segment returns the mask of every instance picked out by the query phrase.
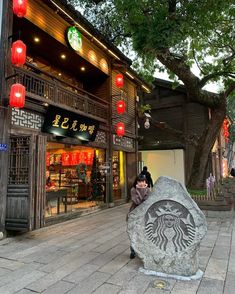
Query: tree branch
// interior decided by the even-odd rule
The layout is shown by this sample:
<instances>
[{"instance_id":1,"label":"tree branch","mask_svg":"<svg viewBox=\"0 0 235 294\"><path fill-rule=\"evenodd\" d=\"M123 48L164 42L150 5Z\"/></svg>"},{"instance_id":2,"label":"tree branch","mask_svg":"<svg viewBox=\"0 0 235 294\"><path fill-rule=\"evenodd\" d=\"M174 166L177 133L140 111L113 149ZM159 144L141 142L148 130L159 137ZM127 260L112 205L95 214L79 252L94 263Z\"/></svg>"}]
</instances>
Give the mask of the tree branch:
<instances>
[{"instance_id":1,"label":"tree branch","mask_svg":"<svg viewBox=\"0 0 235 294\"><path fill-rule=\"evenodd\" d=\"M199 80L200 82L199 78L192 73L189 66L186 64L184 59L177 56L172 53L171 53L169 49L165 49L160 52L157 52L157 56L156 56L161 63L165 65L168 69L176 74L180 80L182 80L186 87L190 85L190 87L194 86L193 87L198 90Z\"/></svg>"},{"instance_id":2,"label":"tree branch","mask_svg":"<svg viewBox=\"0 0 235 294\"><path fill-rule=\"evenodd\" d=\"M210 80L218 76L229 76L234 75L230 72L222 71L220 72L218 72L212 73L202 78L199 84L201 88L203 88L209 80Z\"/></svg>"},{"instance_id":3,"label":"tree branch","mask_svg":"<svg viewBox=\"0 0 235 294\"><path fill-rule=\"evenodd\" d=\"M235 80L228 88L224 93L225 97L228 97L231 93L235 91Z\"/></svg>"}]
</instances>

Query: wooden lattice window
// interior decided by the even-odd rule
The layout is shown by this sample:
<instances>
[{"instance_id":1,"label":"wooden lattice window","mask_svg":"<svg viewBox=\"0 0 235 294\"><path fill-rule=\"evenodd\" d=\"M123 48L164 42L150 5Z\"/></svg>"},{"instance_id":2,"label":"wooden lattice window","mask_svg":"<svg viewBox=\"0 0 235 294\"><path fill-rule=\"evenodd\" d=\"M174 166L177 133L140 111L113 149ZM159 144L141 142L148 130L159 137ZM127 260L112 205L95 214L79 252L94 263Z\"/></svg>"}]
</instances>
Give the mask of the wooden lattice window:
<instances>
[{"instance_id":1,"label":"wooden lattice window","mask_svg":"<svg viewBox=\"0 0 235 294\"><path fill-rule=\"evenodd\" d=\"M8 183L11 184L28 184L29 182L29 153L30 141L30 137L11 137L10 140L10 146L9 167L9 174Z\"/></svg>"}]
</instances>

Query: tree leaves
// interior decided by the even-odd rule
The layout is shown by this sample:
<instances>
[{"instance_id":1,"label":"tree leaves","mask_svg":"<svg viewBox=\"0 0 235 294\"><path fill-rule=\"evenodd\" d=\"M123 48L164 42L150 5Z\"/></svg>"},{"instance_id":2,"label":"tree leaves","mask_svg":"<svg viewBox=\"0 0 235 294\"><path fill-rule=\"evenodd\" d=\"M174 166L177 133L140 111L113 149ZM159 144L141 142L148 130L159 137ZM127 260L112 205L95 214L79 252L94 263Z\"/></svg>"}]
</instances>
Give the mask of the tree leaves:
<instances>
[{"instance_id":1,"label":"tree leaves","mask_svg":"<svg viewBox=\"0 0 235 294\"><path fill-rule=\"evenodd\" d=\"M169 51L176 56L183 58L185 67L181 67L183 72L186 68L192 69L192 65L196 63L200 73L200 78L204 81L197 84L202 88L208 83L213 81L222 83L226 89L229 80L232 79L235 71L235 9L234 0L164 0L104 0L100 1L80 0L69 0L73 5L82 7L85 15L106 37L117 45L122 44L122 48L126 50L134 49L137 55L137 59L142 60L143 66L139 66L136 62L134 64L142 76L148 77L153 74L153 69L157 67L156 62L163 52ZM178 72L174 72L183 82L187 88L189 86ZM164 64L171 71L173 69L168 67L169 61Z\"/></svg>"}]
</instances>

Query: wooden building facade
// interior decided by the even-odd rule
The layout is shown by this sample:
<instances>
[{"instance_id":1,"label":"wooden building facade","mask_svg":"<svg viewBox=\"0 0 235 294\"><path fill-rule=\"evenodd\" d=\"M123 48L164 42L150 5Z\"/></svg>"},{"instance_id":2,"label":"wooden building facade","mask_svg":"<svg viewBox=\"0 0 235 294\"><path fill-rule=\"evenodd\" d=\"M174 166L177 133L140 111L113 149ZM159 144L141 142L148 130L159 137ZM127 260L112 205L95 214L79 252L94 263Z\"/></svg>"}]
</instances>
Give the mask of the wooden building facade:
<instances>
[{"instance_id":1,"label":"wooden building facade","mask_svg":"<svg viewBox=\"0 0 235 294\"><path fill-rule=\"evenodd\" d=\"M12 13L12 1L3 0L0 20L1 56L0 64L1 94L0 120L1 124L1 144L6 147L0 154L0 200L1 230L31 230L39 228L63 218L79 215L84 211L123 202L137 172L137 139L136 100L137 90L149 87L130 69L131 61L109 42L82 16L63 0L28 0L27 14L21 19ZM23 67L12 66L10 57L11 43L20 38L27 45L27 59ZM12 83L20 83L26 87L26 102L24 108L9 108L9 94ZM116 110L116 104L119 99L125 100L126 112L120 115ZM125 124L125 136L116 136L116 124L121 121ZM116 86L115 80L118 74L122 74L124 78L124 86L120 88Z\"/></svg>"},{"instance_id":2,"label":"wooden building facade","mask_svg":"<svg viewBox=\"0 0 235 294\"><path fill-rule=\"evenodd\" d=\"M141 122L139 133L140 138L139 145L139 151L176 150L178 152L182 149L183 156L180 155L181 165L182 172L184 173L184 183L187 184L192 166L195 149L194 145L190 141L190 136L200 136L203 129L209 119L209 109L198 103L188 102L187 99L187 95L184 87L180 86L175 89L172 88L172 84L171 82L159 79L155 79L154 83L154 87L151 93L143 96L142 99L142 103L151 105L151 118L159 124L162 124L166 123L170 129L158 128L150 124L150 128L146 130ZM168 175L173 176L179 174L181 171L177 170L172 174L174 163L173 160L169 165L168 169L165 169L164 164L160 166L157 161L155 165L158 170L157 175L162 175L163 170L169 171ZM212 170L212 166L210 166L208 172ZM180 168L178 163L176 169Z\"/></svg>"}]
</instances>

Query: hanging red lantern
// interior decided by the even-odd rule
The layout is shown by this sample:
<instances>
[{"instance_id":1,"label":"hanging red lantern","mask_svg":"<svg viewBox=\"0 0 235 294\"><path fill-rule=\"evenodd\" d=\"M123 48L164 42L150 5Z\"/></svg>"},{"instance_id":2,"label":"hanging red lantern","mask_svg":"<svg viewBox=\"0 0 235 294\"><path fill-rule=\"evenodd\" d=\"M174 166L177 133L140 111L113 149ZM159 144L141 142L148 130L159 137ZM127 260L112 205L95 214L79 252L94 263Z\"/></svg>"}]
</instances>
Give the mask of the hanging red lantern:
<instances>
[{"instance_id":1,"label":"hanging red lantern","mask_svg":"<svg viewBox=\"0 0 235 294\"><path fill-rule=\"evenodd\" d=\"M11 87L10 94L10 98L9 103L10 107L21 108L23 108L25 104L25 87L23 85L16 83L18 84L13 84Z\"/></svg>"},{"instance_id":2,"label":"hanging red lantern","mask_svg":"<svg viewBox=\"0 0 235 294\"><path fill-rule=\"evenodd\" d=\"M124 84L124 79L122 74L117 74L116 77L116 81L115 79L116 85L118 88L122 88Z\"/></svg>"},{"instance_id":3,"label":"hanging red lantern","mask_svg":"<svg viewBox=\"0 0 235 294\"><path fill-rule=\"evenodd\" d=\"M13 0L13 13L17 15L19 17L24 17L26 15L27 11L27 0Z\"/></svg>"},{"instance_id":4,"label":"hanging red lantern","mask_svg":"<svg viewBox=\"0 0 235 294\"><path fill-rule=\"evenodd\" d=\"M116 109L118 114L123 114L125 111L126 106L124 101L123 100L119 100L118 102L117 100Z\"/></svg>"},{"instance_id":5,"label":"hanging red lantern","mask_svg":"<svg viewBox=\"0 0 235 294\"><path fill-rule=\"evenodd\" d=\"M124 136L125 130L125 124L121 122L119 122L118 124L117 122L116 129L116 134L121 137Z\"/></svg>"},{"instance_id":6,"label":"hanging red lantern","mask_svg":"<svg viewBox=\"0 0 235 294\"><path fill-rule=\"evenodd\" d=\"M226 119L224 119L223 124L223 135L225 139L226 143L228 143L229 139L229 121L226 117Z\"/></svg>"},{"instance_id":7,"label":"hanging red lantern","mask_svg":"<svg viewBox=\"0 0 235 294\"><path fill-rule=\"evenodd\" d=\"M11 53L11 60L12 64L17 66L21 66L25 63L26 59L26 46L21 40L17 40L12 44Z\"/></svg>"}]
</instances>

